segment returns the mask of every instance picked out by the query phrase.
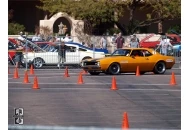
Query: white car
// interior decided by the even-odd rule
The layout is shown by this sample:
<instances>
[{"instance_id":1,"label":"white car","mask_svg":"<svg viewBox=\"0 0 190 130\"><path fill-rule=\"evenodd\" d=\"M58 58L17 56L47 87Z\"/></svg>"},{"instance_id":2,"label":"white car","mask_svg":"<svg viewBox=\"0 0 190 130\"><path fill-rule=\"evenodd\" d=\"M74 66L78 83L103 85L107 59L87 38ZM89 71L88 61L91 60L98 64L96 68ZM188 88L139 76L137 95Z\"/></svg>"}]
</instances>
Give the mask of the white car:
<instances>
[{"instance_id":1,"label":"white car","mask_svg":"<svg viewBox=\"0 0 190 130\"><path fill-rule=\"evenodd\" d=\"M84 46L78 43L65 43L65 44L69 49L66 50L66 62L63 64L76 64L80 65L81 61L85 59L94 58L104 58L106 53L108 53L108 51L103 49L96 49L94 50L90 48ZM44 65L58 64L58 53L56 48L55 50L55 47L49 44L43 48L44 51L33 52L29 52L24 54L24 61L26 61L31 64L31 63L33 64L35 68L40 68Z\"/></svg>"}]
</instances>

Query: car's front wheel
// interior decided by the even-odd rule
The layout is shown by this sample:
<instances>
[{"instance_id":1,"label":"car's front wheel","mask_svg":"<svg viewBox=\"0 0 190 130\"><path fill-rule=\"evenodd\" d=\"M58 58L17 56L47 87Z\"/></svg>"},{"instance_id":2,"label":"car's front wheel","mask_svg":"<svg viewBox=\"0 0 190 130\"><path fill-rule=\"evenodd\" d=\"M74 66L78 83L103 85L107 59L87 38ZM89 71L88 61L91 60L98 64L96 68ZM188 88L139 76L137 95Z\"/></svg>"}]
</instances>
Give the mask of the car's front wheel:
<instances>
[{"instance_id":1,"label":"car's front wheel","mask_svg":"<svg viewBox=\"0 0 190 130\"><path fill-rule=\"evenodd\" d=\"M164 74L166 70L166 66L164 62L162 61L161 61L157 63L154 68L154 73L157 74Z\"/></svg>"},{"instance_id":2,"label":"car's front wheel","mask_svg":"<svg viewBox=\"0 0 190 130\"><path fill-rule=\"evenodd\" d=\"M39 58L35 58L33 61L33 64L34 68L38 69L42 67L44 63L43 59L38 57Z\"/></svg>"},{"instance_id":3,"label":"car's front wheel","mask_svg":"<svg viewBox=\"0 0 190 130\"><path fill-rule=\"evenodd\" d=\"M110 74L115 75L119 74L120 72L120 65L117 63L113 63L109 66L108 70Z\"/></svg>"}]
</instances>

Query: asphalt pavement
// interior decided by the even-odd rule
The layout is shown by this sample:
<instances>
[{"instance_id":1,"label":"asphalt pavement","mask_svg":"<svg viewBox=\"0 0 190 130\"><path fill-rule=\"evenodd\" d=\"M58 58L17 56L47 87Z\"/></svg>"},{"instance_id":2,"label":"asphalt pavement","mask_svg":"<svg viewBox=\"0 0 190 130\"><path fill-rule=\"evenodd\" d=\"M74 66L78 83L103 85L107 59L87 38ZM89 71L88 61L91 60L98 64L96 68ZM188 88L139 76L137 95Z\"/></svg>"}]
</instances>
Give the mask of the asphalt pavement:
<instances>
[{"instance_id":1,"label":"asphalt pavement","mask_svg":"<svg viewBox=\"0 0 190 130\"><path fill-rule=\"evenodd\" d=\"M68 71L69 77L64 77L65 69L35 69L33 76L28 70L28 75L29 83L23 84L25 69L19 69L18 75L18 79L13 79L14 72L14 68L10 67L8 77L8 125L14 124L14 108L24 108L24 125L37 125L60 126L91 127L102 127L121 128L122 125L123 113L127 112L129 124L130 128L164 129L181 129L181 70L177 67L168 71L163 75L156 75L152 73L147 73L143 75L137 76L133 73L117 75L108 75L102 74L98 76L92 76L89 74L82 74L83 84L78 84L79 74L82 70L80 69L69 69ZM33 89L34 79L37 75L39 89ZM113 78L115 76L117 90L111 90ZM174 77L173 81L175 81L177 85L171 85L170 83L172 76L172 72L174 72Z\"/></svg>"}]
</instances>

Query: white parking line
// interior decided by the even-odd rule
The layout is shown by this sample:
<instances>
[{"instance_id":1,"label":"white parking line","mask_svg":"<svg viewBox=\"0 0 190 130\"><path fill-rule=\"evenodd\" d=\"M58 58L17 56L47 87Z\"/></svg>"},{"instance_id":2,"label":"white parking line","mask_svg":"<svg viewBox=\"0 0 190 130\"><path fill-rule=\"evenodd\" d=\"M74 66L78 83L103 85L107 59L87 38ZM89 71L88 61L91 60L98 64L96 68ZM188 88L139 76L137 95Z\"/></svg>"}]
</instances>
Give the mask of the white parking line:
<instances>
[{"instance_id":1,"label":"white parking line","mask_svg":"<svg viewBox=\"0 0 190 130\"><path fill-rule=\"evenodd\" d=\"M118 85L124 85L139 86L145 85L148 86L156 86L154 85L163 86L172 86L168 83L169 84L141 84L127 83L115 83ZM37 83L40 84L44 84L59 85L75 85L78 83ZM110 85L113 83L85 83L84 81L84 85ZM24 84L21 82L8 82L8 84ZM179 84L175 85L176 86L181 86L181 84L177 85ZM28 84L32 84L34 83L30 83Z\"/></svg>"},{"instance_id":2,"label":"white parking line","mask_svg":"<svg viewBox=\"0 0 190 130\"><path fill-rule=\"evenodd\" d=\"M122 91L160 91L175 92L173 91L177 92L181 92L181 90L173 89L119 89L115 91L121 90ZM42 89L57 90L55 89L59 90L103 90L112 91L112 90L105 88L39 88ZM13 90L17 90L17 89L21 90L24 89L22 90L29 89L33 89L31 88L8 88L8 89Z\"/></svg>"}]
</instances>

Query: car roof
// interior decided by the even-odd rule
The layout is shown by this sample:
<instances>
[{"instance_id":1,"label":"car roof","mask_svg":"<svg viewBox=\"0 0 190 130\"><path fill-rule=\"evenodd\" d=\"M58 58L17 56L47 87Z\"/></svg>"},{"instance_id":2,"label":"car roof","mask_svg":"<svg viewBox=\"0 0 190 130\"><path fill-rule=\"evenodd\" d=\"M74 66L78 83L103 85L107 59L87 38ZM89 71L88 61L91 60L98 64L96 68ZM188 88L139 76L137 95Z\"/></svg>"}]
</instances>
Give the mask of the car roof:
<instances>
[{"instance_id":1,"label":"car roof","mask_svg":"<svg viewBox=\"0 0 190 130\"><path fill-rule=\"evenodd\" d=\"M149 50L150 51L154 49L148 48L133 48L125 47L120 49L124 49L137 50Z\"/></svg>"}]
</instances>

